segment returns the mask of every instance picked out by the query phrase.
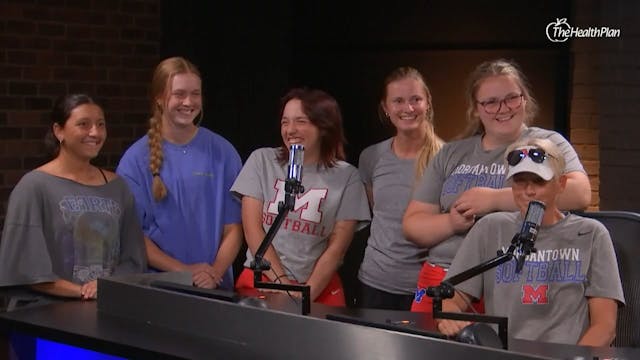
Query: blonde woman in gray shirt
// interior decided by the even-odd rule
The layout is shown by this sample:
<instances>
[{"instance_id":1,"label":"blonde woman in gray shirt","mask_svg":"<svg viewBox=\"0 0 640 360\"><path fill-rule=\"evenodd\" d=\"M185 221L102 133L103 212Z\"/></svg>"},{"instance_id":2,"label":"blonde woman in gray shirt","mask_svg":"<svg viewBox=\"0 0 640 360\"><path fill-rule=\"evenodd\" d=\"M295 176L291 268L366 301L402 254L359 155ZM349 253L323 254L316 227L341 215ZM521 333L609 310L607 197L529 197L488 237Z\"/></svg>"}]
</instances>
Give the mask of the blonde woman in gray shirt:
<instances>
[{"instance_id":1,"label":"blonde woman in gray shirt","mask_svg":"<svg viewBox=\"0 0 640 360\"><path fill-rule=\"evenodd\" d=\"M427 254L427 250L407 240L402 233L402 217L409 201L411 192L415 182L420 179L428 163L442 145L442 141L436 136L433 126L434 113L431 93L419 71L410 67L401 67L392 71L385 79L382 96L379 105L379 115L382 120L391 124L396 132L394 136L367 148L360 154L359 171L364 183L373 215L370 234L358 277L361 283L359 306L373 308L409 310L412 302L418 275Z\"/></svg>"}]
</instances>

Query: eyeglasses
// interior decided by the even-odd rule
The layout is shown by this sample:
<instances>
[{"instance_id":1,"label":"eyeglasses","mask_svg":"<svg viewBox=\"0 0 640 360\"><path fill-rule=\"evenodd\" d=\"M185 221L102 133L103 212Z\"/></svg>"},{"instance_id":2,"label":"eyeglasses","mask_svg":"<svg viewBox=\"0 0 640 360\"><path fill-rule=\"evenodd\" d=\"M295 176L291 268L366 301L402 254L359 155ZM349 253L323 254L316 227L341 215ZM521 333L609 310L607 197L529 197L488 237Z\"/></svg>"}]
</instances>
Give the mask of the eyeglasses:
<instances>
[{"instance_id":1,"label":"eyeglasses","mask_svg":"<svg viewBox=\"0 0 640 360\"><path fill-rule=\"evenodd\" d=\"M491 99L483 102L478 101L477 103L481 105L485 111L490 114L494 114L498 113L503 103L509 110L514 110L519 108L522 104L523 98L523 94L514 94L506 97L500 100L498 99Z\"/></svg>"},{"instance_id":2,"label":"eyeglasses","mask_svg":"<svg viewBox=\"0 0 640 360\"><path fill-rule=\"evenodd\" d=\"M530 149L520 149L511 151L507 156L507 161L510 166L515 166L523 160L527 156L534 162L540 164L544 162L547 158L547 156L551 157L551 155L546 154L545 150L538 148L532 148Z\"/></svg>"}]
</instances>

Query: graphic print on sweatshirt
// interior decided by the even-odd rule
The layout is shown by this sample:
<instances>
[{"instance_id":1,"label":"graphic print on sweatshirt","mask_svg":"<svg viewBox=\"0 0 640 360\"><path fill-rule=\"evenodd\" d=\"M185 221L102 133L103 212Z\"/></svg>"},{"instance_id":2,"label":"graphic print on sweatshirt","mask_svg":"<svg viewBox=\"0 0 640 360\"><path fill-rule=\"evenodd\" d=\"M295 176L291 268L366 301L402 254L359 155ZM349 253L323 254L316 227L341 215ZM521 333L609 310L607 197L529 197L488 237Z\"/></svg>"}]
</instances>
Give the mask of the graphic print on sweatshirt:
<instances>
[{"instance_id":1,"label":"graphic print on sweatshirt","mask_svg":"<svg viewBox=\"0 0 640 360\"><path fill-rule=\"evenodd\" d=\"M474 165L462 164L458 165L444 183L442 193L445 194L459 194L473 187L502 188L506 177L507 167L501 163L493 163L489 165L475 164Z\"/></svg>"},{"instance_id":2,"label":"graphic print on sweatshirt","mask_svg":"<svg viewBox=\"0 0 640 360\"><path fill-rule=\"evenodd\" d=\"M322 218L323 214L321 207L328 194L328 189L324 188L312 188L301 194L297 194L294 209L290 211L287 217L283 222L281 226L282 230L290 231L317 236L326 237L328 234L322 225ZM285 181L278 179L274 187L276 192L273 200L269 202L266 213L263 214L263 224L270 226L278 214L278 204L285 201Z\"/></svg>"},{"instance_id":3,"label":"graphic print on sweatshirt","mask_svg":"<svg viewBox=\"0 0 640 360\"><path fill-rule=\"evenodd\" d=\"M82 283L97 279L98 277L110 275L113 271L120 251L119 240L119 226L118 219L122 211L119 203L112 199L95 196L69 195L63 197L59 203L59 207L66 226L65 230L56 235L66 249L65 262L72 263L74 281Z\"/></svg>"},{"instance_id":4,"label":"graphic print on sweatshirt","mask_svg":"<svg viewBox=\"0 0 640 360\"><path fill-rule=\"evenodd\" d=\"M557 293L559 288L569 283L582 283L586 281L586 274L582 273L582 266L583 262L579 248L568 247L553 249L540 249L526 257L523 269L520 273L516 273L516 261L512 260L497 267L495 274L495 288L499 289L504 286L519 286L521 295L520 300L522 304L549 304L552 300L549 293ZM508 250L503 247L503 251Z\"/></svg>"}]
</instances>

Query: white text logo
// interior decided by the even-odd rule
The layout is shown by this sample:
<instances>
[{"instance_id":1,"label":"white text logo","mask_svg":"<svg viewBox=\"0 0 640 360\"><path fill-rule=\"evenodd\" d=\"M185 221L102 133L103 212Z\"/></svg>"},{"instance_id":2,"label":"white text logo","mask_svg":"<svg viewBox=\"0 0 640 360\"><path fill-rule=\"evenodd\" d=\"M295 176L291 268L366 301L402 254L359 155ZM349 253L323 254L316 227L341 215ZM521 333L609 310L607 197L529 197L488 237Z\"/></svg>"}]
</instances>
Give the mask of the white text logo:
<instances>
[{"instance_id":1,"label":"white text logo","mask_svg":"<svg viewBox=\"0 0 640 360\"><path fill-rule=\"evenodd\" d=\"M549 23L546 28L546 35L549 40L553 42L566 42L570 37L579 38L615 38L619 37L621 33L620 29L605 27L590 27L586 28L574 27L567 23L567 18L558 19L558 17L555 22Z\"/></svg>"}]
</instances>

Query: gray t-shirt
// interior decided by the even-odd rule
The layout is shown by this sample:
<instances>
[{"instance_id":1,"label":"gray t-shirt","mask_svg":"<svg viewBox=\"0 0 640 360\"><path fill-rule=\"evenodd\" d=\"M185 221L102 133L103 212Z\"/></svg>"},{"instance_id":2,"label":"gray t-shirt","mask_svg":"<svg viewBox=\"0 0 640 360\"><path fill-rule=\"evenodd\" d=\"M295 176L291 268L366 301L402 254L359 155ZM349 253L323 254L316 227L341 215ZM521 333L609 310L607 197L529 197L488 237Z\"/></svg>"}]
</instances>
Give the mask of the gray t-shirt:
<instances>
[{"instance_id":1,"label":"gray t-shirt","mask_svg":"<svg viewBox=\"0 0 640 360\"><path fill-rule=\"evenodd\" d=\"M515 259L459 284L456 288L476 298L484 296L486 314L509 317L509 336L516 338L540 341L576 344L590 324L589 319L588 297L610 298L625 303L614 250L608 231L599 221L568 214L564 219L550 226L541 226L535 244L537 251L527 256L522 270L519 274L515 273ZM524 219L519 212L498 212L483 217L471 229L459 250L447 274L447 278L495 257L498 249L506 252L515 234L519 232Z\"/></svg>"},{"instance_id":2,"label":"gray t-shirt","mask_svg":"<svg viewBox=\"0 0 640 360\"><path fill-rule=\"evenodd\" d=\"M388 139L368 147L361 153L359 163L359 171L364 183L372 188L374 203L370 234L364 256L358 276L363 283L380 290L396 294L414 294L419 273L428 251L418 247L403 236L402 229L402 218L410 199L411 193L414 183L414 173L415 159L400 159L393 152L391 146L392 139Z\"/></svg>"},{"instance_id":3,"label":"gray t-shirt","mask_svg":"<svg viewBox=\"0 0 640 360\"><path fill-rule=\"evenodd\" d=\"M420 183L414 192L413 199L427 203L439 205L441 213L448 213L451 206L462 193L473 187L503 188L509 186L505 183L508 167L504 159L507 146L502 147L487 151L483 150L481 142L481 135L471 137L446 144L430 163ZM564 173L576 171L585 172L577 154L569 142L557 132L534 127L529 127L524 130L520 138L539 138L548 139L556 145L564 156L566 164ZM448 268L465 234L456 234L429 249L428 261L433 264Z\"/></svg>"},{"instance_id":4,"label":"gray t-shirt","mask_svg":"<svg viewBox=\"0 0 640 360\"><path fill-rule=\"evenodd\" d=\"M358 229L365 227L371 217L363 184L355 167L340 160L334 167L328 168L312 166L305 166L303 170L302 184L306 192L297 196L294 211L290 211L272 242L274 248L285 268L288 277L299 282L306 282L312 271L317 260L328 246L328 241L337 220L359 220ZM281 165L277 159L278 148L261 148L251 154L231 188L232 192L238 197L247 196L263 201L263 215L262 220L264 231L267 232L278 214L278 203L284 200L285 190L284 186L287 175L287 164ZM248 267L253 259L252 253L248 250L245 265Z\"/></svg>"},{"instance_id":5,"label":"gray t-shirt","mask_svg":"<svg viewBox=\"0 0 640 360\"><path fill-rule=\"evenodd\" d=\"M146 257L142 231L137 219L133 198L122 178L116 178L104 185L94 186L85 185L40 171L35 170L26 174L12 191L0 244L0 286L23 285L54 281L61 279L81 284L107 275L143 272L146 266Z\"/></svg>"}]
</instances>

